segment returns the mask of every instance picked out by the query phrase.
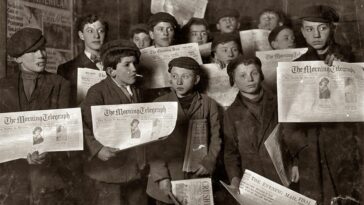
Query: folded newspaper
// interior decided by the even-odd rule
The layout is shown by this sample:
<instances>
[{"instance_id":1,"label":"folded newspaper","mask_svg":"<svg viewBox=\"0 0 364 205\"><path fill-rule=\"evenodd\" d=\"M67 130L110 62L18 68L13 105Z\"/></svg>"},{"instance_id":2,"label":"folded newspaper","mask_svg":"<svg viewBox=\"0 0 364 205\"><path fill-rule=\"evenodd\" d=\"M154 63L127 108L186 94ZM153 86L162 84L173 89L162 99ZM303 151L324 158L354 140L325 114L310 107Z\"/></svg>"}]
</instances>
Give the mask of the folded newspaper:
<instances>
[{"instance_id":1,"label":"folded newspaper","mask_svg":"<svg viewBox=\"0 0 364 205\"><path fill-rule=\"evenodd\" d=\"M251 171L246 169L245 171L238 190L235 189L221 181L222 184L235 199L242 205L313 205L317 204L316 201L294 191L257 174Z\"/></svg>"},{"instance_id":2,"label":"folded newspaper","mask_svg":"<svg viewBox=\"0 0 364 205\"><path fill-rule=\"evenodd\" d=\"M176 199L178 203L174 203L176 204L187 205L212 205L214 204L213 200L213 196L211 179L209 178L202 178L198 179L194 179L182 180L172 181L172 192Z\"/></svg>"},{"instance_id":3,"label":"folded newspaper","mask_svg":"<svg viewBox=\"0 0 364 205\"><path fill-rule=\"evenodd\" d=\"M27 154L36 151L43 152L64 151L83 150L83 135L82 120L80 108L71 108L69 109L59 109L32 111L20 112L0 113L0 163L27 157Z\"/></svg>"},{"instance_id":4,"label":"folded newspaper","mask_svg":"<svg viewBox=\"0 0 364 205\"><path fill-rule=\"evenodd\" d=\"M122 104L118 105L110 105L92 106L91 108L93 128L93 132L96 139L105 146L117 148L121 150L162 139L171 134L175 127L177 118L177 109L178 107L177 102L158 102L156 103Z\"/></svg>"},{"instance_id":5,"label":"folded newspaper","mask_svg":"<svg viewBox=\"0 0 364 205\"><path fill-rule=\"evenodd\" d=\"M87 68L78 68L77 77L77 105L79 104L85 99L88 89L95 84L106 78L107 76L105 71L103 71Z\"/></svg>"},{"instance_id":6,"label":"folded newspaper","mask_svg":"<svg viewBox=\"0 0 364 205\"><path fill-rule=\"evenodd\" d=\"M208 123L206 119L194 119L196 120L191 120L189 121L189 125L187 139L187 144L186 149L183 166L183 171L188 172L194 172L197 170L198 166L206 155L207 155L208 151Z\"/></svg>"}]
</instances>

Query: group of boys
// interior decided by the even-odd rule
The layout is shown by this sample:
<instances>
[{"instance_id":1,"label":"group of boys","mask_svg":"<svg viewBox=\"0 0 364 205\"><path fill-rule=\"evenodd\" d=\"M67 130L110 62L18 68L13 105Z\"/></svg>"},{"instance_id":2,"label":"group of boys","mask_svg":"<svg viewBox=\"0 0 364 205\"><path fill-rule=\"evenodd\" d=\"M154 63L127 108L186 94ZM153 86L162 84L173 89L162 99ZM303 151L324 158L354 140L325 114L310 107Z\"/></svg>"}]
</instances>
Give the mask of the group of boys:
<instances>
[{"instance_id":1,"label":"group of boys","mask_svg":"<svg viewBox=\"0 0 364 205\"><path fill-rule=\"evenodd\" d=\"M10 38L7 45L7 52L19 65L19 72L0 81L0 113L9 112L65 108L72 107L81 107L87 157L83 158L83 172L92 185L88 188L94 189L86 204L149 204L147 194L154 199L156 204L171 204L171 180L186 179L212 175L215 170L222 143L218 106L214 101L196 89L201 77L200 65L192 58L180 57L172 60L168 65L171 78L171 90L157 94L157 99L143 99L143 92L136 86L140 49L148 46L165 47L173 45L178 27L176 19L170 14L161 12L152 15L148 22L148 26L140 25L133 27L131 39L105 42L108 30L108 24L95 15L89 15L79 20L77 30L78 36L84 43L84 51L72 60L59 66L57 74L51 74L45 71L46 64L45 39L40 30L31 28L21 29ZM152 100L156 102L169 101L179 101L177 125L173 133L163 142L152 144L147 147L141 146L121 151L115 148L104 146L93 136L91 106L135 103L139 103ZM4 204L62 204L72 204L66 199L70 194L60 170L68 169L64 165L71 158L65 153L43 153L33 152L28 155L27 160L16 160L0 164L0 201ZM353 60L333 40L334 23L339 20L336 12L324 6L315 6L306 10L302 20L301 31L309 48L308 52L296 60L325 60L329 65L335 60ZM323 178L333 183L315 184L330 194L314 195L308 190L314 186L304 187L301 191L325 204L334 196L341 194L350 195L344 186L336 186L337 172L331 169L327 163L334 152L325 152L328 146L321 143L333 143L330 139L306 142L302 134L312 133L309 138L318 139L318 135L335 133L335 128L348 135L337 135L336 140L355 138L347 130L352 124L334 125L321 124L296 128L286 127L287 136L299 135L296 139L301 141L296 143L325 155L325 159L317 161L324 170L316 170L318 181ZM222 9L217 14L216 28L220 32L214 36L211 47L212 61L224 67L243 53L237 33L239 29L239 12L233 9ZM207 119L209 134L208 153L193 173L186 173L182 171L188 126L191 120ZM90 88L83 102L77 102L77 68L86 68L105 71L108 77ZM190 19L198 23L189 23L188 40L204 45L209 40L207 24L202 20ZM276 12L267 9L260 17L258 28L272 30L284 24L283 18ZM304 148L295 146L292 155L297 155ZM347 140L347 146L352 146L351 141ZM301 184L311 184L310 182L302 181ZM338 144L335 153L341 149ZM313 180L303 177L301 180ZM307 169L314 167L308 164ZM307 165L300 164L300 168Z\"/></svg>"}]
</instances>

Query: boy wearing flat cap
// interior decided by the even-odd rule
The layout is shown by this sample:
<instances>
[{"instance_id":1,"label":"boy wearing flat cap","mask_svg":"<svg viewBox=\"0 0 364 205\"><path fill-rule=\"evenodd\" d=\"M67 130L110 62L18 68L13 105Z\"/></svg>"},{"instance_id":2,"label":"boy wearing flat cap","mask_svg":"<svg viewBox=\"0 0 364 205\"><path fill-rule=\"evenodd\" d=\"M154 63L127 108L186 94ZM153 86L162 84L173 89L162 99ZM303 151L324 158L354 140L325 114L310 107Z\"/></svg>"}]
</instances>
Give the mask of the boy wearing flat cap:
<instances>
[{"instance_id":1,"label":"boy wearing flat cap","mask_svg":"<svg viewBox=\"0 0 364 205\"><path fill-rule=\"evenodd\" d=\"M221 138L220 135L220 123L218 113L218 108L216 102L207 96L198 92L196 87L200 80L200 68L198 63L193 59L189 57L180 57L174 59L169 62L169 68L168 72L170 73L172 88L172 92L156 99L155 102L163 102L170 101L178 102L178 114L176 127L172 134L166 139L157 143L151 144L148 150L150 158L150 175L148 179L147 194L157 200L157 204L173 204L169 197L172 193L171 188L171 181L207 176L211 176L214 171L217 157L220 151ZM197 168L191 172L183 172L183 166L188 137L193 137L193 134L188 134L191 132L189 124L197 121L206 123L207 143L207 154L200 162Z\"/></svg>"},{"instance_id":2,"label":"boy wearing flat cap","mask_svg":"<svg viewBox=\"0 0 364 205\"><path fill-rule=\"evenodd\" d=\"M351 62L354 60L354 56L350 48L338 45L335 41L334 36L335 31L335 27L334 23L337 23L339 20L339 16L336 11L332 8L327 6L320 5L318 6L311 6L307 7L302 10L301 24L301 32L306 41L307 45L309 49L306 53L299 57L296 61L324 60L328 65L332 65L333 60L338 60L342 61Z\"/></svg>"},{"instance_id":3,"label":"boy wearing flat cap","mask_svg":"<svg viewBox=\"0 0 364 205\"><path fill-rule=\"evenodd\" d=\"M240 14L237 10L228 8L222 8L224 9L220 9L217 11L216 22L216 27L219 32L220 30L220 33L234 33L238 32L239 28L240 28L240 24L239 20Z\"/></svg>"},{"instance_id":4,"label":"boy wearing flat cap","mask_svg":"<svg viewBox=\"0 0 364 205\"><path fill-rule=\"evenodd\" d=\"M110 105L119 104L138 103L142 101L139 89L134 86L137 72L136 65L139 62L140 52L137 46L128 40L114 40L103 45L101 49L101 57L105 70L107 74L107 78L101 81L90 88L85 99L81 105L83 120L84 118L84 133L86 145L88 153L88 160L85 164L84 173L95 182L93 188L96 192L95 197L90 204L121 204L132 205L130 204L140 205L147 204L145 191L146 179L146 171L145 152L143 147L138 147L120 151L118 149L102 145L93 135L91 110L91 106L100 105Z\"/></svg>"},{"instance_id":5,"label":"boy wearing flat cap","mask_svg":"<svg viewBox=\"0 0 364 205\"><path fill-rule=\"evenodd\" d=\"M136 44L139 49L142 49L148 47L152 45L152 40L149 35L149 30L147 25L145 24L136 24L130 28L129 33L130 40Z\"/></svg>"},{"instance_id":6,"label":"boy wearing flat cap","mask_svg":"<svg viewBox=\"0 0 364 205\"><path fill-rule=\"evenodd\" d=\"M314 199L320 204L326 205L333 204L359 204L354 201L359 200L362 195L360 189L362 185L360 180L362 174L361 163L362 158L359 145L360 139L363 135L360 131L360 124L353 122L323 122L319 123L284 123L282 132L292 156L297 156L300 175L299 189L300 193ZM305 9L305 14L302 19L302 26L301 30L309 46L308 52L295 61L324 60L331 65L333 60L347 60L337 44L335 44L333 37L334 27L333 22L337 22L340 18L332 8L325 6L312 6Z\"/></svg>"},{"instance_id":7,"label":"boy wearing flat cap","mask_svg":"<svg viewBox=\"0 0 364 205\"><path fill-rule=\"evenodd\" d=\"M60 75L71 82L71 91L72 98L71 107L76 107L82 102L77 102L77 80L78 68L88 68L98 70L103 70L103 68L100 59L100 51L101 47L104 43L106 36L108 28L108 24L99 17L95 15L91 14L90 15L84 16L78 19L77 23L77 29L79 40L83 41L84 47L84 51L75 58L63 64L59 65L57 72Z\"/></svg>"},{"instance_id":8,"label":"boy wearing flat cap","mask_svg":"<svg viewBox=\"0 0 364 205\"><path fill-rule=\"evenodd\" d=\"M45 70L47 59L45 48L45 44L46 40L39 29L31 28L23 28L10 37L7 43L7 53L12 57L19 66L19 72L0 80L0 113L66 108L69 106L70 83L60 76L46 72ZM56 204L57 202L65 200L65 185L58 173L58 168L63 159L61 153L43 153L39 155L37 151L27 155L27 160L20 159L7 162L0 164L0 188L3 204L31 204L35 203L46 204Z\"/></svg>"},{"instance_id":9,"label":"boy wearing flat cap","mask_svg":"<svg viewBox=\"0 0 364 205\"><path fill-rule=\"evenodd\" d=\"M151 38L154 42L154 46L157 47L167 47L173 45L174 40L176 32L178 29L178 24L175 18L171 15L165 12L159 12L157 13L152 15L149 20L148 22L149 30L149 34Z\"/></svg>"},{"instance_id":10,"label":"boy wearing flat cap","mask_svg":"<svg viewBox=\"0 0 364 205\"><path fill-rule=\"evenodd\" d=\"M238 35L231 33L223 33L221 34L217 34L214 38L211 45L211 62L215 63L219 65L221 69L226 68L226 67L231 61L235 59L240 55L242 54L240 39Z\"/></svg>"}]
</instances>

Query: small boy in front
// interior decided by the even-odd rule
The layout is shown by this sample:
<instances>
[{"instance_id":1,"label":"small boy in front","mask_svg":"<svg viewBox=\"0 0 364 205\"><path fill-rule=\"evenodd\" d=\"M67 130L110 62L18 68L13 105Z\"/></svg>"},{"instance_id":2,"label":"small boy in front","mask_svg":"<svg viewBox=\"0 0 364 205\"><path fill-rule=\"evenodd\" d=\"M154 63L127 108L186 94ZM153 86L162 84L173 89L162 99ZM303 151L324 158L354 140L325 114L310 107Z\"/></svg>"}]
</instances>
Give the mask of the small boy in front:
<instances>
[{"instance_id":1,"label":"small boy in front","mask_svg":"<svg viewBox=\"0 0 364 205\"><path fill-rule=\"evenodd\" d=\"M171 77L171 92L156 99L155 102L160 102L173 101L178 102L178 114L176 127L172 134L164 141L150 145L150 173L147 188L147 194L156 200L158 204L173 204L169 197L172 193L171 188L171 181L208 176L212 175L216 164L216 160L220 150L221 139L220 134L220 125L218 113L218 108L216 102L207 96L198 92L196 87L200 80L200 66L195 60L189 57L178 57L169 62L169 67L168 71ZM189 132L189 125L190 121L194 122L199 120L206 120L207 126L207 154L200 162L197 168L191 172L184 172L183 169L184 158L187 144L187 136Z\"/></svg>"},{"instance_id":2,"label":"small boy in front","mask_svg":"<svg viewBox=\"0 0 364 205\"><path fill-rule=\"evenodd\" d=\"M89 156L84 168L84 172L93 182L94 198L90 199L90 204L105 204L140 205L147 204L147 198L145 192L146 179L145 172L146 168L145 155L145 151L143 147L137 147L121 151L115 148L104 146L96 139L93 133L92 125L91 106L100 105L108 105L137 103L141 102L141 98L140 91L133 85L136 80L136 64L139 62L140 52L137 46L128 40L115 40L104 44L101 50L101 57L105 70L107 74L107 78L101 81L90 88L85 99L81 105L83 119L84 121L84 133L86 145Z\"/></svg>"}]
</instances>

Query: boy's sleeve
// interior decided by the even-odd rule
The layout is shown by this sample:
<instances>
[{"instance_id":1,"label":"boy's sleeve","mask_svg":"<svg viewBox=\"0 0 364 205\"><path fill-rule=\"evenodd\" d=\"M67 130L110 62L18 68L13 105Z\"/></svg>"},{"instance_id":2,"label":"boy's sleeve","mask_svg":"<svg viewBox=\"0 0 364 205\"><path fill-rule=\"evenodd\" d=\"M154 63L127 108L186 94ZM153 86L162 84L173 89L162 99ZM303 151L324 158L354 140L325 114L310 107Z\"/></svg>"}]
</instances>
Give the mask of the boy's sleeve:
<instances>
[{"instance_id":1,"label":"boy's sleeve","mask_svg":"<svg viewBox=\"0 0 364 205\"><path fill-rule=\"evenodd\" d=\"M96 140L93 134L92 120L91 111L91 106L96 105L102 105L102 101L103 103L101 92L94 88L96 87L91 87L89 90L85 99L81 105L82 114L83 120L84 138L86 143L86 145L89 151L90 155L89 159L91 159L100 151L103 146L98 140Z\"/></svg>"},{"instance_id":2,"label":"boy's sleeve","mask_svg":"<svg viewBox=\"0 0 364 205\"><path fill-rule=\"evenodd\" d=\"M208 153L204 158L201 163L209 172L211 174L212 174L215 168L218 155L219 155L221 148L221 131L220 118L218 110L218 107L215 101L211 100L209 100L209 126L210 132L209 130L210 137L208 149Z\"/></svg>"},{"instance_id":3,"label":"boy's sleeve","mask_svg":"<svg viewBox=\"0 0 364 205\"><path fill-rule=\"evenodd\" d=\"M230 181L235 177L241 178L242 173L241 168L241 160L238 147L238 142L236 138L237 135L234 126L234 122L229 118L227 113L225 113L224 118L224 150L224 160L225 168L226 170Z\"/></svg>"}]
</instances>

